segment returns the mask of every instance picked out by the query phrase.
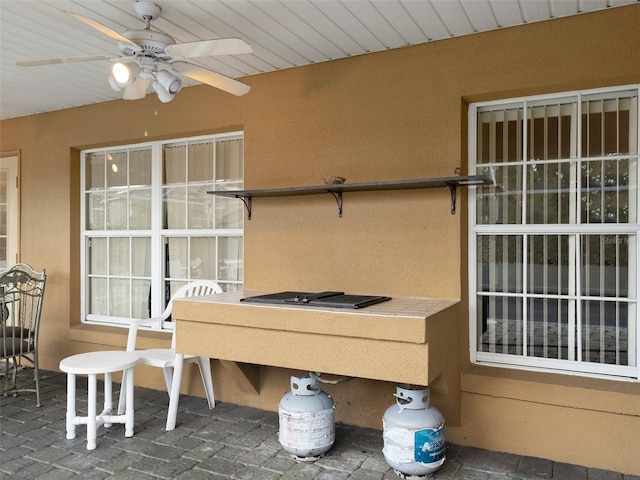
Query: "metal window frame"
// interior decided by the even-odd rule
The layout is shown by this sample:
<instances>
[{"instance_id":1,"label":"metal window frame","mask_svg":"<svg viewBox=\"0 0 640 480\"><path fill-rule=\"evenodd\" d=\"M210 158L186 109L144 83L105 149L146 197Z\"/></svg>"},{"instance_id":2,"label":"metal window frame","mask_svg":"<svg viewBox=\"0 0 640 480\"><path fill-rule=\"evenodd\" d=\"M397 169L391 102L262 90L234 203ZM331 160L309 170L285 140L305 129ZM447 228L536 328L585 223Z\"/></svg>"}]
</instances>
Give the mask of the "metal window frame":
<instances>
[{"instance_id":1,"label":"metal window frame","mask_svg":"<svg viewBox=\"0 0 640 480\"><path fill-rule=\"evenodd\" d=\"M477 316L478 312L477 259L477 239L479 234L568 234L577 238L591 234L626 234L635 235L635 256L640 251L640 195L636 194L636 222L628 224L607 224L606 230L599 224L582 224L579 217L573 224L548 224L528 225L525 217L521 225L476 225L476 189L471 189L469 196L468 240L469 258L468 271L470 360L475 364L505 368L557 373L631 381L640 381L640 321L638 307L640 295L640 267L635 270L635 294L630 293L628 302L635 310L635 334L629 333L630 351L633 347L635 355L631 362L635 366L625 366L581 361L580 357L574 360L563 360L478 351L478 333ZM479 165L487 165L477 163L477 115L482 108L491 107L498 109L522 105L525 113L523 121L527 122L527 105L544 103L574 97L577 104L577 162L594 160L595 157L583 157L580 148L582 135L581 128L581 110L583 98L599 95L603 98L615 98L616 93L633 91L640 94L640 84L623 86L516 98L470 104L468 111L468 146L469 174L474 173ZM580 335L581 301L586 297L577 290L576 295L561 297L574 300L577 307L574 327ZM574 253L574 278L580 278L580 249L576 246ZM636 170L640 170L640 131L637 137L636 154L627 156L636 160ZM526 150L528 129L524 128L522 161L516 163L524 165L528 158ZM531 293L509 295L534 298ZM640 190L640 181L635 177L636 192ZM523 257L522 264L526 270L527 259ZM526 203L526 189L522 198ZM640 105L636 114L640 117ZM526 317L522 328L526 328ZM498 164L504 166L507 162ZM576 189L579 194L579 184Z\"/></svg>"}]
</instances>

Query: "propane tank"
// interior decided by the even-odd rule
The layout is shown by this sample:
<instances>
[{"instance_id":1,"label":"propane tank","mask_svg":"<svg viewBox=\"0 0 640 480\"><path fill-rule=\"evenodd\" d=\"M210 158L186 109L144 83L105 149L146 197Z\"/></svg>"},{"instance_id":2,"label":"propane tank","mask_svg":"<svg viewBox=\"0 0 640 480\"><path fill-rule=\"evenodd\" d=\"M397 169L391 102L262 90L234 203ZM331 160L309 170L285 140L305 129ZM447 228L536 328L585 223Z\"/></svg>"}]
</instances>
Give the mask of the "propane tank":
<instances>
[{"instance_id":1,"label":"propane tank","mask_svg":"<svg viewBox=\"0 0 640 480\"><path fill-rule=\"evenodd\" d=\"M289 452L295 460L311 462L318 459L331 448L335 440L334 403L330 396L321 390L321 383L312 377L304 377L300 378L291 376L291 391L285 394L279 404L279 441L285 451Z\"/></svg>"},{"instance_id":2,"label":"propane tank","mask_svg":"<svg viewBox=\"0 0 640 480\"><path fill-rule=\"evenodd\" d=\"M406 385L401 385L396 388L396 403L388 408L383 417L383 453L386 460L398 476L410 479L419 479L439 469L445 461L444 416L435 408L430 406L430 389L412 389Z\"/></svg>"}]
</instances>

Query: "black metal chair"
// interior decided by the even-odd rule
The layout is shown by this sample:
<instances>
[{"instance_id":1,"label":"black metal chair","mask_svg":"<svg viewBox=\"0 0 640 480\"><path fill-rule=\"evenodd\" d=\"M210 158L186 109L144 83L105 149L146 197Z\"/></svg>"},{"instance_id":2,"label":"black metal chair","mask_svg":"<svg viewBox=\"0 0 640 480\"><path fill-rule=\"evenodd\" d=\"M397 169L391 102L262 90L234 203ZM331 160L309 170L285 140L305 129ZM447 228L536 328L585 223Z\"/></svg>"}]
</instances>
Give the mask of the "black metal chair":
<instances>
[{"instance_id":1,"label":"black metal chair","mask_svg":"<svg viewBox=\"0 0 640 480\"><path fill-rule=\"evenodd\" d=\"M5 360L4 395L32 392L36 393L37 406L40 406L39 376L38 365L38 339L41 313L46 281L46 271L38 272L27 264L19 263L0 275L0 360ZM35 388L24 388L16 383L16 374L19 366L23 366L23 359L33 366L34 374Z\"/></svg>"}]
</instances>

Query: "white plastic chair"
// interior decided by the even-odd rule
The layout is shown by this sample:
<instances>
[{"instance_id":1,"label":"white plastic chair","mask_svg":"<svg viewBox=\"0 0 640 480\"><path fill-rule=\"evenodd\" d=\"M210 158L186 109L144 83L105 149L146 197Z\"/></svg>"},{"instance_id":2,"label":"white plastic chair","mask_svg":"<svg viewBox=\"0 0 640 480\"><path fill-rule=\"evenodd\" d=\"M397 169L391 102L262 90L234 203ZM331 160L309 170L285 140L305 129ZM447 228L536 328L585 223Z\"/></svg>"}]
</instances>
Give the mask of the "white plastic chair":
<instances>
[{"instance_id":1,"label":"white plastic chair","mask_svg":"<svg viewBox=\"0 0 640 480\"><path fill-rule=\"evenodd\" d=\"M130 322L127 346L127 351L136 353L140 358L140 365L144 365L162 368L168 393L171 397L174 370L176 366L176 358L182 359L182 364L177 366L181 375L183 365L189 363L197 363L200 371L208 402L209 408L213 409L215 405L214 399L213 384L210 366L210 358L186 354L176 357L176 337L174 328L172 336L171 348L161 349L150 349L136 350L136 343L137 333L140 326L150 324L163 322L171 315L173 300L178 299L206 295L218 294L223 292L222 288L215 282L207 280L198 280L187 284L177 290L172 297L162 315L147 319L134 320ZM123 378L120 395L118 410L120 415L124 409L125 387L125 379ZM175 424L175 417L172 423Z\"/></svg>"}]
</instances>

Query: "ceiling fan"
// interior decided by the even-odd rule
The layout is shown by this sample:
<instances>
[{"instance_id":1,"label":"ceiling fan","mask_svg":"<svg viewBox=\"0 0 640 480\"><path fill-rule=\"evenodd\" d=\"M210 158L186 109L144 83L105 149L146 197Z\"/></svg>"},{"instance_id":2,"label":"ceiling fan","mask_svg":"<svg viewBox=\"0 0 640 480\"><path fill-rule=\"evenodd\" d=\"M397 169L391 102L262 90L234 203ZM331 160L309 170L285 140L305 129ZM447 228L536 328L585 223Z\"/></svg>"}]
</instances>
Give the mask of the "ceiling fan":
<instances>
[{"instance_id":1,"label":"ceiling fan","mask_svg":"<svg viewBox=\"0 0 640 480\"><path fill-rule=\"evenodd\" d=\"M16 62L20 66L29 67L54 64L103 60L116 61L108 77L109 84L116 91L123 91L123 99L133 100L145 97L149 88L155 91L162 102L170 102L182 87L181 75L209 85L238 96L246 94L250 90L250 86L185 60L187 59L219 55L231 55L253 53L251 46L240 38L227 38L178 43L168 34L151 28L151 21L160 17L161 7L152 2L137 0L135 4L135 12L145 23L145 28L141 30L128 30L120 34L96 21L78 14L66 11L67 14L97 30L117 42L121 55L99 55L64 57Z\"/></svg>"}]
</instances>

